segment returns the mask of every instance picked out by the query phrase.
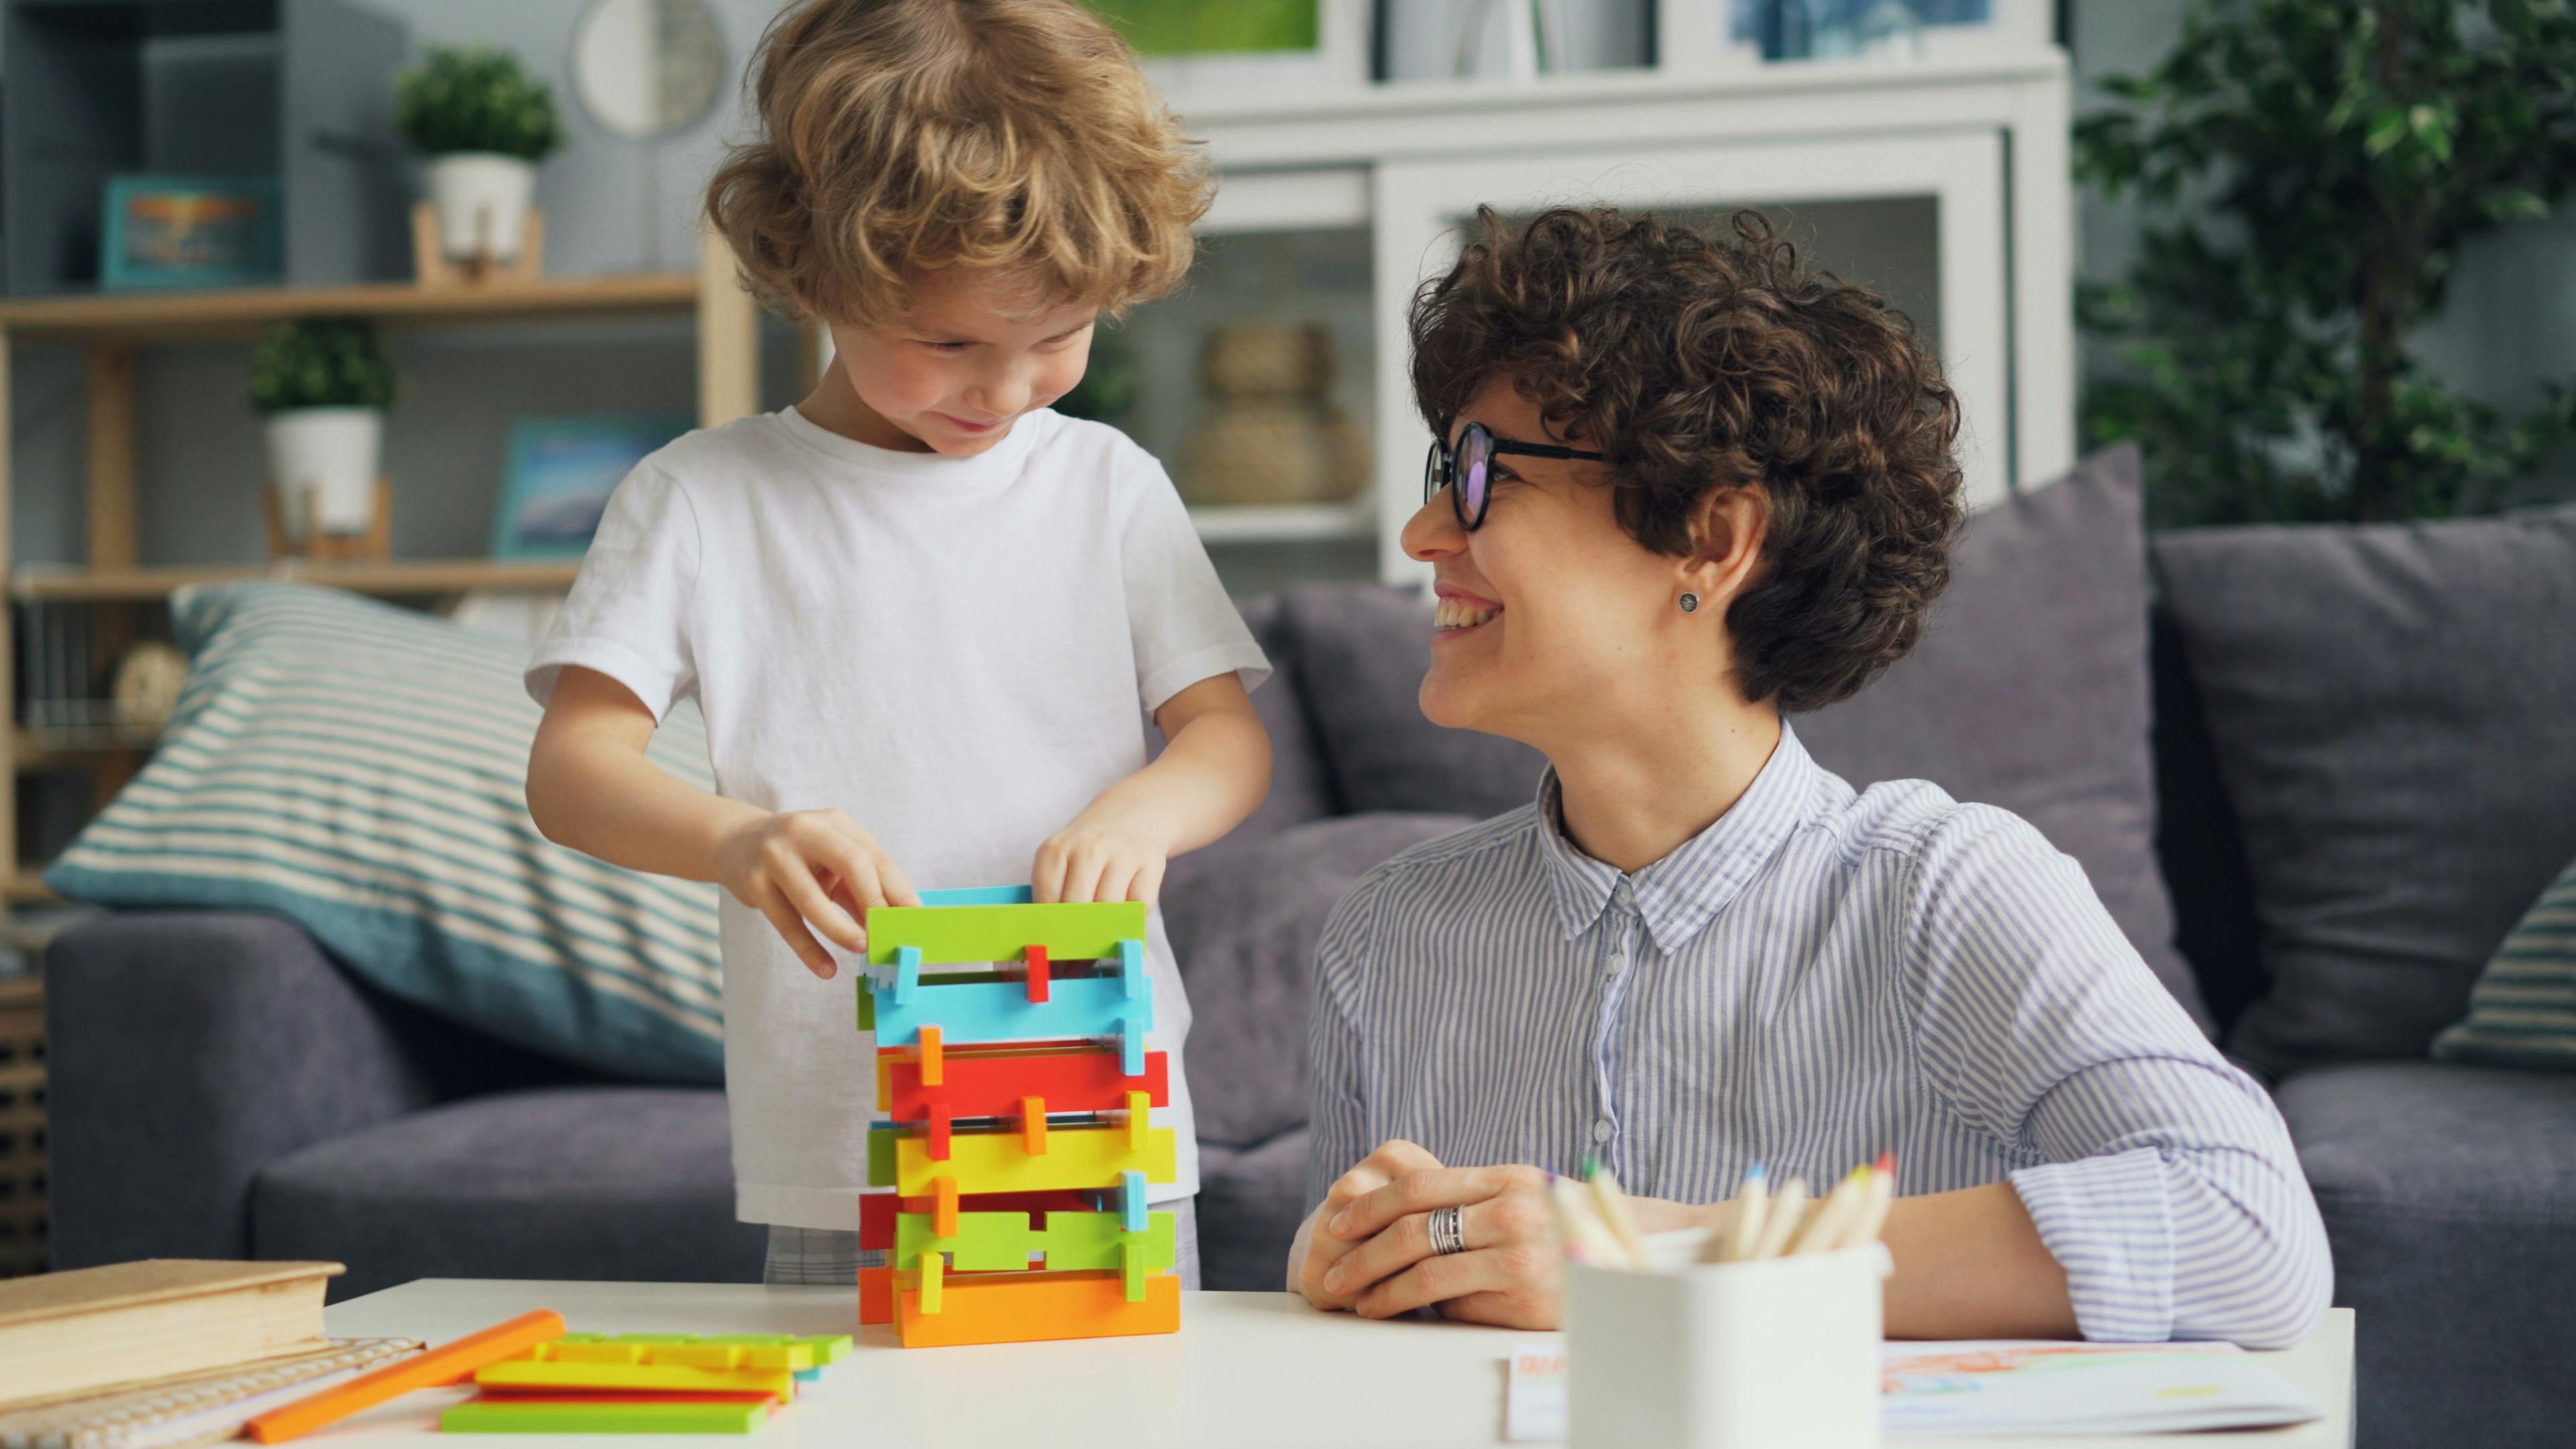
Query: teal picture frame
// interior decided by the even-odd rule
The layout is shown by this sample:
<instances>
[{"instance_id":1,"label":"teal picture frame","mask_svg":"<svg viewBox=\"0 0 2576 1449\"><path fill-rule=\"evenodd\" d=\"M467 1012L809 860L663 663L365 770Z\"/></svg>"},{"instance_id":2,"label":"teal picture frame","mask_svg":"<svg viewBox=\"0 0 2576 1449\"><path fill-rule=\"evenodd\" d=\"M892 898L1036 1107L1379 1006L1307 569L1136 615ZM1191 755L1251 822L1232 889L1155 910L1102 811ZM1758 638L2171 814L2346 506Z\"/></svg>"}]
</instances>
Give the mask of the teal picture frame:
<instances>
[{"instance_id":1,"label":"teal picture frame","mask_svg":"<svg viewBox=\"0 0 2576 1449\"><path fill-rule=\"evenodd\" d=\"M688 414L655 412L521 419L511 429L491 548L495 560L576 559L585 553L613 488L645 457L692 428L696 420Z\"/></svg>"},{"instance_id":2,"label":"teal picture frame","mask_svg":"<svg viewBox=\"0 0 2576 1449\"><path fill-rule=\"evenodd\" d=\"M279 284L283 278L283 193L277 178L131 174L110 177L102 200L100 284L104 290L205 289Z\"/></svg>"}]
</instances>

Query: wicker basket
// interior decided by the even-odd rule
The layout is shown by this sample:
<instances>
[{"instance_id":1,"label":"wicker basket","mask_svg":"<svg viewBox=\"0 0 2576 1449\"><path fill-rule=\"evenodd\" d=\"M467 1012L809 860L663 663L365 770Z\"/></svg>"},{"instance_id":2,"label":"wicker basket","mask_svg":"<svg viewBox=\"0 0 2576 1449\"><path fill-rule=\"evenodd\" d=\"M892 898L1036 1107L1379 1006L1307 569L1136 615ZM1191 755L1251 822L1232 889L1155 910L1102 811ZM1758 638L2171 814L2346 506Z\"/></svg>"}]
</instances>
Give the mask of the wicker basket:
<instances>
[{"instance_id":1,"label":"wicker basket","mask_svg":"<svg viewBox=\"0 0 2576 1449\"><path fill-rule=\"evenodd\" d=\"M49 1225L46 1195L47 1156L42 978L31 974L0 979L0 1277L42 1272L47 1266Z\"/></svg>"}]
</instances>

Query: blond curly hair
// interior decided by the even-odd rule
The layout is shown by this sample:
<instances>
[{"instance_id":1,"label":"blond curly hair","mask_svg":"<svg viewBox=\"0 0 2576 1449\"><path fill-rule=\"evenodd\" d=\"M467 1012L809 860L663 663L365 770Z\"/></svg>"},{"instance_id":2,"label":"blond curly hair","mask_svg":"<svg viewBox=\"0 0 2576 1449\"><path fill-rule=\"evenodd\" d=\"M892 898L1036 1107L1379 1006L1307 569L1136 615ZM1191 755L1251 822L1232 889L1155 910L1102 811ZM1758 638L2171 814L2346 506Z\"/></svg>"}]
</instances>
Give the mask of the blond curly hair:
<instances>
[{"instance_id":1,"label":"blond curly hair","mask_svg":"<svg viewBox=\"0 0 2576 1449\"><path fill-rule=\"evenodd\" d=\"M764 36L754 96L761 136L732 150L709 186L704 214L737 255L745 282L764 303L792 317L881 327L906 311L919 273L955 267L1016 273L1044 288L1047 304L1089 304L1115 314L1176 287L1193 259L1192 227L1209 204L1205 159L1139 70L1130 49L1100 16L1071 0L811 0L781 14Z\"/></svg>"}]
</instances>

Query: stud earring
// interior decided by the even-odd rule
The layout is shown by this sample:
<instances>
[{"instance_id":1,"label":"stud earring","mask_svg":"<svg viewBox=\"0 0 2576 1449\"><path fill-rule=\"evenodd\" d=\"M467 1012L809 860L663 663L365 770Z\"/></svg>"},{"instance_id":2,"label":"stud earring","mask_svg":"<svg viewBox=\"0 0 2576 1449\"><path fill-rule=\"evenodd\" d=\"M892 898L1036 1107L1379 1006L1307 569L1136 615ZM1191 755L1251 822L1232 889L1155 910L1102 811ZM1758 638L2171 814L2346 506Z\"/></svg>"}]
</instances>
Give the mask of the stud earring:
<instances>
[{"instance_id":1,"label":"stud earring","mask_svg":"<svg viewBox=\"0 0 2576 1449\"><path fill-rule=\"evenodd\" d=\"M1679 599L1679 605L1682 611L1687 614L1695 613L1699 607L1700 601L1699 596L1693 592L1684 592Z\"/></svg>"}]
</instances>

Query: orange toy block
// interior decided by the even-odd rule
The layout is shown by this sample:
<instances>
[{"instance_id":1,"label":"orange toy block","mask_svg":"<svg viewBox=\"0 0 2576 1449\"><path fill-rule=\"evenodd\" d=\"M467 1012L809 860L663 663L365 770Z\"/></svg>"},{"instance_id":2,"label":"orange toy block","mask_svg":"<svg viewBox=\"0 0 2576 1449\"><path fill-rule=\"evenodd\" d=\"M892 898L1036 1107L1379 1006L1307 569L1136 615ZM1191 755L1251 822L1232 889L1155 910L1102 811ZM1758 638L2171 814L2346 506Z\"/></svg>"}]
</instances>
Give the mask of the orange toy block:
<instances>
[{"instance_id":1,"label":"orange toy block","mask_svg":"<svg viewBox=\"0 0 2576 1449\"><path fill-rule=\"evenodd\" d=\"M859 1322L862 1326L892 1323L894 1318L894 1270L889 1267L863 1267L858 1270Z\"/></svg>"},{"instance_id":2,"label":"orange toy block","mask_svg":"<svg viewBox=\"0 0 2576 1449\"><path fill-rule=\"evenodd\" d=\"M934 1180L933 1189L934 1236L953 1239L959 1232L959 1192L955 1178L941 1177Z\"/></svg>"},{"instance_id":3,"label":"orange toy block","mask_svg":"<svg viewBox=\"0 0 2576 1449\"><path fill-rule=\"evenodd\" d=\"M959 1276L943 1283L935 1309L925 1308L917 1291L898 1292L895 1323L902 1346L912 1348L1176 1333L1180 1322L1180 1280L1170 1272L1145 1280L1146 1294L1141 1302L1130 1302L1120 1272L1074 1272Z\"/></svg>"},{"instance_id":4,"label":"orange toy block","mask_svg":"<svg viewBox=\"0 0 2576 1449\"><path fill-rule=\"evenodd\" d=\"M919 1032L919 1071L922 1085L935 1087L943 1084L945 1054L942 1028L935 1026L923 1026Z\"/></svg>"},{"instance_id":5,"label":"orange toy block","mask_svg":"<svg viewBox=\"0 0 2576 1449\"><path fill-rule=\"evenodd\" d=\"M1045 1101L1043 1097L1027 1096L1020 1100L1024 1149L1030 1156L1041 1156L1047 1152L1047 1129Z\"/></svg>"}]
</instances>

